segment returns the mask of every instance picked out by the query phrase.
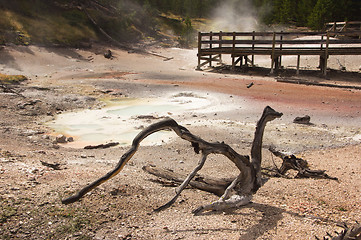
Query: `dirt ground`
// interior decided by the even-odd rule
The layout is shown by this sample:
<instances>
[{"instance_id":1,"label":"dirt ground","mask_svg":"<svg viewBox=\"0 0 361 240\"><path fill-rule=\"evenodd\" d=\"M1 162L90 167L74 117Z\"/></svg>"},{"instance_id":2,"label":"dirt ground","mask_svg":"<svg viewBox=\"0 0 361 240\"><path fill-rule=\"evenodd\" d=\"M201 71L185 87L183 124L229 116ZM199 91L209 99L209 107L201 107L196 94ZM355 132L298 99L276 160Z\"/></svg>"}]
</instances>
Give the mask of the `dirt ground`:
<instances>
[{"instance_id":1,"label":"dirt ground","mask_svg":"<svg viewBox=\"0 0 361 240\"><path fill-rule=\"evenodd\" d=\"M305 59L302 75L294 75L294 70L289 69L295 59L284 59L286 69L276 76L270 76L265 68L242 70L234 74L222 68L204 71L195 71L197 53L193 50L171 49L152 49L156 53L173 59L169 60L152 55L142 55L111 48L114 58L108 60L102 55L109 47L97 46L87 50L76 49L6 46L0 50L0 72L4 74L22 74L28 76L28 80L11 88L11 92L0 90L0 200L0 235L2 239L238 239L314 239L339 230L338 223L353 224L361 219L361 158L361 90L360 57L342 57L341 63L355 72L330 71L328 79L322 78L316 68L317 59ZM299 155L308 161L311 169L323 169L329 175L340 180L271 178L255 195L252 204L225 212L207 212L194 217L191 211L197 207L217 200L217 196L195 189L186 189L173 206L159 213L151 211L167 202L175 192L175 188L160 184L158 178L143 172L142 166L151 164L187 174L196 166L199 159L188 143L176 138L170 142L155 146L142 146L133 158L118 175L89 193L80 201L70 205L62 205L60 200L110 171L127 150L128 145L94 150L68 147L54 142L57 133L44 124L62 113L84 109L98 109L105 106L104 99L142 98L157 98L170 93L189 93L202 94L217 100L219 107L208 111L196 111L183 115L171 115L180 125L184 125L193 133L208 141L224 141L241 154L249 154L256 122L267 105L283 113L283 117L268 124L264 135L263 164L269 166L280 163L266 148L271 145L282 151ZM216 177L236 176L237 172L230 161L221 156L210 156L200 174ZM277 78L296 82L301 80L316 83L331 83L337 86L356 86L356 88L328 87L278 82ZM311 125L299 125L292 122L296 116L311 116ZM332 60L329 66L338 70L339 61ZM267 59L259 59L259 67L267 67ZM58 171L45 164L60 164ZM144 125L152 123L145 120Z\"/></svg>"}]
</instances>

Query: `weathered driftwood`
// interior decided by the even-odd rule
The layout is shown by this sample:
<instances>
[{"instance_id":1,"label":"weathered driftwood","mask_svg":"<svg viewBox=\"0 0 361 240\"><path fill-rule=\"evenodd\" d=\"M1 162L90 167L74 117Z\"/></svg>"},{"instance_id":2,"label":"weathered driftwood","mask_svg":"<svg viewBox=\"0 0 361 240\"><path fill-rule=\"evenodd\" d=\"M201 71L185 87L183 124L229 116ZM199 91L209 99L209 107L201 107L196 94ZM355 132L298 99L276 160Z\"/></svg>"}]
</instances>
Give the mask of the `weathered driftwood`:
<instances>
[{"instance_id":1,"label":"weathered driftwood","mask_svg":"<svg viewBox=\"0 0 361 240\"><path fill-rule=\"evenodd\" d=\"M226 189L231 183L235 178L229 178L217 179L205 176L197 175L190 181L189 185L195 188L209 192L214 194L218 196L222 196ZM149 173L158 177L166 179L178 185L184 181L187 176L172 171L167 169L149 165L143 167L143 170Z\"/></svg>"},{"instance_id":2,"label":"weathered driftwood","mask_svg":"<svg viewBox=\"0 0 361 240\"><path fill-rule=\"evenodd\" d=\"M110 143L95 145L88 145L83 148L85 149L104 149L119 145L119 142L110 142Z\"/></svg>"},{"instance_id":3,"label":"weathered driftwood","mask_svg":"<svg viewBox=\"0 0 361 240\"><path fill-rule=\"evenodd\" d=\"M299 158L292 154L293 155L287 155L274 149L275 148L271 147L268 149L276 156L282 159L283 161L281 167L278 169L277 167L271 170L275 172L275 176L284 177L285 177L286 172L291 169L294 170L298 171L297 176L296 174L295 178L321 178L326 179L339 180L335 177L332 177L325 173L325 170L313 170L309 169L307 161L301 158Z\"/></svg>"},{"instance_id":4,"label":"weathered driftwood","mask_svg":"<svg viewBox=\"0 0 361 240\"><path fill-rule=\"evenodd\" d=\"M361 224L357 223L357 224L353 226L350 229L346 224L340 225L337 226L344 228L340 233L336 232L337 235L335 236L330 235L332 234L327 233L327 236L323 237L323 240L361 240ZM316 239L317 239L319 240L320 239L316 237Z\"/></svg>"},{"instance_id":5,"label":"weathered driftwood","mask_svg":"<svg viewBox=\"0 0 361 240\"><path fill-rule=\"evenodd\" d=\"M23 98L25 98L25 96L21 94L16 91L12 90L15 88L7 84L0 84L0 89L2 89L4 93L12 93Z\"/></svg>"},{"instance_id":6,"label":"weathered driftwood","mask_svg":"<svg viewBox=\"0 0 361 240\"><path fill-rule=\"evenodd\" d=\"M201 159L196 167L186 178L176 191L176 194L169 202L154 210L159 211L167 208L173 204L184 189L196 175L198 171L202 168L209 154L222 154L232 161L240 171L239 175L232 181L218 201L208 205L201 206L193 211L194 214L209 210L223 210L248 204L251 200L253 195L262 186L261 173L261 152L263 135L266 123L282 116L282 114L267 106L264 110L262 115L257 124L254 139L251 150L251 157L239 154L228 145L223 142L216 142L210 143L190 133L188 129L180 125L173 119L167 119L151 125L139 133L135 138L130 149L123 155L115 168L104 176L83 188L74 195L62 200L62 203L67 204L72 203L78 200L91 190L118 174L129 160L130 160L137 150L141 141L145 138L153 133L166 129L171 129L181 138L190 142L196 153L201 153Z\"/></svg>"}]
</instances>

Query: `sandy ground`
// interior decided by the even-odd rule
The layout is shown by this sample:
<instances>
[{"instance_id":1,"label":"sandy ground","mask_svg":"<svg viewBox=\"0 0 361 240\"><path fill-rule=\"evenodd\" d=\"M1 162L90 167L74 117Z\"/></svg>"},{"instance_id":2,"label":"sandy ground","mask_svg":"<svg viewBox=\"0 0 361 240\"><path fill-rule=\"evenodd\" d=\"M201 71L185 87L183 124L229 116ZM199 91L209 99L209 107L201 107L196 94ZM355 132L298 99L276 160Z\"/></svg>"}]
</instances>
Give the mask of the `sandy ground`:
<instances>
[{"instance_id":1,"label":"sandy ground","mask_svg":"<svg viewBox=\"0 0 361 240\"><path fill-rule=\"evenodd\" d=\"M349 225L361 220L360 168L361 138L361 90L349 88L334 88L276 82L276 78L332 83L336 85L361 86L360 72L348 73L332 70L327 79L321 78L315 68L317 59L307 59L301 60L308 70L297 77L290 69L295 59L283 60L286 69L277 76L269 76L268 70L250 70L234 73L226 71L195 71L197 53L193 50L169 49L153 49L156 53L174 59L166 61L159 57L125 52L113 48L113 60L103 58L106 47L95 47L89 50L8 46L0 50L0 72L7 74L24 74L30 79L13 89L23 96L12 93L0 92L0 200L0 234L3 239L246 239L312 239L340 229L336 224L345 222ZM174 137L170 142L155 146L142 146L134 157L118 175L88 194L79 202L69 205L62 205L60 199L72 193L111 170L128 147L120 146L107 149L87 150L54 143L56 133L45 124L65 112L103 108L106 104L101 100L132 98L157 98L181 93L203 96L213 101L217 107L210 109L196 109L183 114L170 115L177 122L208 141L224 141L241 154L249 154L255 125L264 107L268 105L284 113L283 117L267 125L264 138L265 147L272 145L285 152L296 153L308 161L312 169L321 169L340 180L271 178L254 196L253 203L245 207L225 212L208 212L194 217L190 211L203 204L215 201L217 197L209 193L187 188L172 207L160 213L153 213L152 210L168 201L174 193L174 187L167 187L157 182L157 178L142 171L142 166L152 164L186 174L195 167L199 159L187 143ZM200 173L217 177L235 176L237 172L231 162L220 156L211 156ZM358 71L361 57L341 58L347 69ZM310 115L313 125L300 125L291 123L296 116ZM279 162L264 148L264 166L273 166L272 160ZM60 163L61 170L55 170L44 165L40 162ZM340 61L330 61L330 68L338 69ZM267 59L258 59L259 66L267 66ZM145 120L138 124L147 125L153 121Z\"/></svg>"}]
</instances>

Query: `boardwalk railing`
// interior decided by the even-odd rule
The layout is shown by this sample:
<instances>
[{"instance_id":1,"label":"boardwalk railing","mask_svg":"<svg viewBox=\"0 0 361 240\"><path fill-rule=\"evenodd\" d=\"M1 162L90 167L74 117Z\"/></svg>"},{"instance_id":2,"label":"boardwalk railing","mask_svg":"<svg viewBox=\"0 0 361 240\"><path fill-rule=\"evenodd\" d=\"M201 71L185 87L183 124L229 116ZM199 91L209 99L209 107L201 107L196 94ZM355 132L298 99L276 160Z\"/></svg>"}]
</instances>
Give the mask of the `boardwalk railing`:
<instances>
[{"instance_id":1,"label":"boardwalk railing","mask_svg":"<svg viewBox=\"0 0 361 240\"><path fill-rule=\"evenodd\" d=\"M357 38L361 39L361 21L347 21L345 22L334 22L326 23L325 26L326 31L332 32L335 33L330 36L337 36L335 37L341 36L341 38L344 32L348 32L347 34L348 37Z\"/></svg>"},{"instance_id":2,"label":"boardwalk railing","mask_svg":"<svg viewBox=\"0 0 361 240\"><path fill-rule=\"evenodd\" d=\"M217 32L201 33L198 34L198 63L197 70L208 64L212 67L212 62L217 62L222 63L222 55L230 55L232 59L232 69L234 69L239 62L242 67L244 59L244 64L254 66L255 55L269 55L271 59L271 73L281 66L281 60L283 55L291 55L298 56L297 63L297 73L299 72L300 58L301 55L315 55L320 57L320 67L322 72L326 75L327 65L327 60L330 55L361 55L361 39L344 39L342 40L330 38L331 32Z\"/></svg>"}]
</instances>

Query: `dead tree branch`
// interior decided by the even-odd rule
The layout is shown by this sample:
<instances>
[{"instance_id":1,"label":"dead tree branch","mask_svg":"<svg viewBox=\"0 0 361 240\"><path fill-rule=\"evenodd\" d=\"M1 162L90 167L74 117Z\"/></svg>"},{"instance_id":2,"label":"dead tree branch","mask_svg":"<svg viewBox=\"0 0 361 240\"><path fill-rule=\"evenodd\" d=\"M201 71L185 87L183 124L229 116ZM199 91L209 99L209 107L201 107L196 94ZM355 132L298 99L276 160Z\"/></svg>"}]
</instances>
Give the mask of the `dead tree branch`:
<instances>
[{"instance_id":1,"label":"dead tree branch","mask_svg":"<svg viewBox=\"0 0 361 240\"><path fill-rule=\"evenodd\" d=\"M361 240L361 224L360 224L356 222L356 225L355 225L350 228L345 224L339 225L338 226L343 228L344 230L343 229L340 233L336 232L337 235L333 237L331 234L327 233L327 236L323 237L323 240ZM320 239L318 238L316 237L316 239Z\"/></svg>"},{"instance_id":2,"label":"dead tree branch","mask_svg":"<svg viewBox=\"0 0 361 240\"><path fill-rule=\"evenodd\" d=\"M0 89L2 89L4 93L12 93L23 98L25 98L25 96L13 90L13 87L9 86L10 85L0 84Z\"/></svg>"},{"instance_id":3,"label":"dead tree branch","mask_svg":"<svg viewBox=\"0 0 361 240\"><path fill-rule=\"evenodd\" d=\"M275 172L275 176L278 176L285 177L286 172L291 169L298 171L297 176L296 174L295 178L320 178L327 179L338 180L337 178L333 177L330 176L325 173L325 170L313 170L309 169L307 161L301 158L299 158L292 154L293 155L287 155L281 152L276 150L272 147L270 147L269 150L272 153L283 160L282 165L279 169L275 168L273 171Z\"/></svg>"},{"instance_id":4,"label":"dead tree branch","mask_svg":"<svg viewBox=\"0 0 361 240\"><path fill-rule=\"evenodd\" d=\"M139 133L135 138L130 149L123 155L115 168L104 176L83 188L74 195L62 200L62 203L67 204L77 201L88 192L118 174L136 152L142 140L154 133L166 129L171 129L181 138L190 142L196 153L201 153L201 158L198 164L178 188L174 197L167 203L156 209L156 211L164 210L173 204L183 190L190 182L194 178L197 173L203 166L209 154L221 154L225 156L234 163L240 172L239 174L227 188L219 200L211 204L202 206L193 211L194 214L209 210L223 210L248 204L251 200L253 195L262 186L261 175L261 150L264 130L267 122L271 121L282 116L282 114L274 110L270 107L266 107L257 125L251 151L251 160L248 156L239 154L228 145L223 142L216 142L210 143L192 134L189 130L182 126L177 124L175 120L171 119L167 119L151 125Z\"/></svg>"},{"instance_id":5,"label":"dead tree branch","mask_svg":"<svg viewBox=\"0 0 361 240\"><path fill-rule=\"evenodd\" d=\"M214 194L218 196L222 196L228 186L230 185L234 178L222 179L217 179L205 176L201 176L197 174L190 182L189 185L195 188L209 192ZM143 167L143 170L155 176L166 179L174 183L178 183L178 185L183 182L186 177L186 175L179 174L170 170L154 166L148 165Z\"/></svg>"}]
</instances>

